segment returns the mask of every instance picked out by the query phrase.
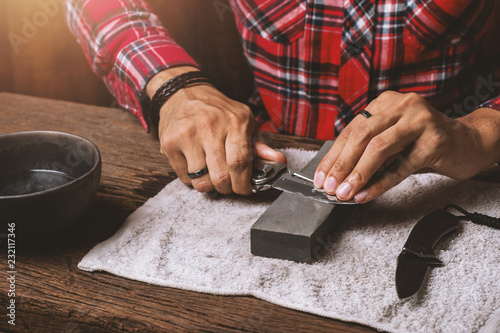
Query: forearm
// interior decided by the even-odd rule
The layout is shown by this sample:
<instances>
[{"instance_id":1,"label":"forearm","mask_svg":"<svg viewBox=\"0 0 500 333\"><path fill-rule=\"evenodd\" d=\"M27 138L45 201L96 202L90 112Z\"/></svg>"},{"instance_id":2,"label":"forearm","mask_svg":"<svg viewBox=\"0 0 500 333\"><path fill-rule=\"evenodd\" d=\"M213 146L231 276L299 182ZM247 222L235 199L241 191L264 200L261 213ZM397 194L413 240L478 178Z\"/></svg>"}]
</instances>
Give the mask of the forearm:
<instances>
[{"instance_id":1,"label":"forearm","mask_svg":"<svg viewBox=\"0 0 500 333\"><path fill-rule=\"evenodd\" d=\"M163 84L167 82L175 77L185 73L200 70L196 67L190 66L177 66L179 67L174 67L166 69L158 73L151 78L148 82L146 86L146 91L148 98L152 99L155 93L161 86Z\"/></svg>"},{"instance_id":2,"label":"forearm","mask_svg":"<svg viewBox=\"0 0 500 333\"><path fill-rule=\"evenodd\" d=\"M151 8L143 0L92 0L84 1L68 0L65 7L69 28L78 40L94 72L101 77L120 105L137 115L145 127L147 127L141 107L141 103L146 85L156 74L173 67L180 66L197 66L193 59L172 39L157 17L151 12Z\"/></svg>"},{"instance_id":3,"label":"forearm","mask_svg":"<svg viewBox=\"0 0 500 333\"><path fill-rule=\"evenodd\" d=\"M485 107L476 110L468 115L458 119L463 124L475 132L479 147L481 149L480 154L482 158L482 163L484 167L500 162L500 111L490 108L485 108Z\"/></svg>"}]
</instances>

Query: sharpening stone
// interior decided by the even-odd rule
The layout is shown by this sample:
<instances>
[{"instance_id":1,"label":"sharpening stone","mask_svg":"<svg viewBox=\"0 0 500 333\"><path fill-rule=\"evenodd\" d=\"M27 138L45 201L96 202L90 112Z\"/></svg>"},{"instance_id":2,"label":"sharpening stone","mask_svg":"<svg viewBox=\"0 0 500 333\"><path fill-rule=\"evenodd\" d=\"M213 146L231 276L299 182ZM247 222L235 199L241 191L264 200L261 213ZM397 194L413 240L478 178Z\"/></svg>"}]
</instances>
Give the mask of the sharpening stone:
<instances>
[{"instance_id":1,"label":"sharpening stone","mask_svg":"<svg viewBox=\"0 0 500 333\"><path fill-rule=\"evenodd\" d=\"M341 206L320 202L288 193L282 193L260 217L251 228L251 253L259 256L289 260L307 263L316 261L327 245L334 228ZM301 172L307 176L313 177L317 167L321 160L331 148L333 141L327 141L315 156Z\"/></svg>"}]
</instances>

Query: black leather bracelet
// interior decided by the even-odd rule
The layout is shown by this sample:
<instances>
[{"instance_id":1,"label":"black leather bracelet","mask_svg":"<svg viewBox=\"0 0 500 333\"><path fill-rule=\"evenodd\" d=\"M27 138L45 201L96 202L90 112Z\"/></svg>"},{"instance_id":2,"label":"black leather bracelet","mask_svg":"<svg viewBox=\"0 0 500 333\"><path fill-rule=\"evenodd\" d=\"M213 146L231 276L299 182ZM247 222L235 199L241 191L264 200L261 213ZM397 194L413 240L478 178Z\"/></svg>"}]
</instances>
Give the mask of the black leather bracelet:
<instances>
[{"instance_id":1,"label":"black leather bracelet","mask_svg":"<svg viewBox=\"0 0 500 333\"><path fill-rule=\"evenodd\" d=\"M161 108L164 104L170 97L181 89L194 84L204 83L208 83L215 86L214 81L210 78L202 71L194 71L192 72L188 72L175 77L170 80L162 85L155 93L151 101L149 109L150 125L157 127L159 123L159 113Z\"/></svg>"}]
</instances>

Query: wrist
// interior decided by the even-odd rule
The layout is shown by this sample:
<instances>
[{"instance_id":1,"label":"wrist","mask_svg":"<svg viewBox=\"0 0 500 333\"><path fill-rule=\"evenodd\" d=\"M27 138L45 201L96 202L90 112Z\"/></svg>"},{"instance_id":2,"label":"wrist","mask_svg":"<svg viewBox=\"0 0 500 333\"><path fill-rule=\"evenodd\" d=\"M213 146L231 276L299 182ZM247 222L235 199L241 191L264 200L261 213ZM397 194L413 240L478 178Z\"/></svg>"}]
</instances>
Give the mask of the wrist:
<instances>
[{"instance_id":1,"label":"wrist","mask_svg":"<svg viewBox=\"0 0 500 333\"><path fill-rule=\"evenodd\" d=\"M162 71L153 76L148 82L146 86L146 92L149 98L152 99L157 90L165 83L174 78L185 73L196 71L198 71L201 69L191 66L179 66L177 67L173 67Z\"/></svg>"},{"instance_id":2,"label":"wrist","mask_svg":"<svg viewBox=\"0 0 500 333\"><path fill-rule=\"evenodd\" d=\"M481 108L457 120L474 132L478 145L479 152L483 167L487 167L496 163L500 162L500 111L489 108Z\"/></svg>"},{"instance_id":3,"label":"wrist","mask_svg":"<svg viewBox=\"0 0 500 333\"><path fill-rule=\"evenodd\" d=\"M167 72L169 73L158 74L153 82L148 86L151 94L153 94L146 116L147 121L152 125L156 127L159 123L160 111L165 103L175 94L181 90L191 86L203 84L209 84L214 85L214 81L205 75L202 71L196 70L188 70L191 68L184 68ZM160 82L169 77L173 77L162 84L158 89L154 90ZM181 72L183 74L174 75Z\"/></svg>"}]
</instances>

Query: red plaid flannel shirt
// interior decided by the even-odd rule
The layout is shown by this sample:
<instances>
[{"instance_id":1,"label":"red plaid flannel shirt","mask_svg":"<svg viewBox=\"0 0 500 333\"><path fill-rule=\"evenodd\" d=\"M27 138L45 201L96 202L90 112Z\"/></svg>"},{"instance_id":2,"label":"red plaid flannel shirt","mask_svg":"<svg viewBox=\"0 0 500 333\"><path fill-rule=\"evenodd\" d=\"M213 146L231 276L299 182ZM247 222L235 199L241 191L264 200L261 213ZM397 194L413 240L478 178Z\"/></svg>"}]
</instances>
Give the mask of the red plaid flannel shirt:
<instances>
[{"instance_id":1,"label":"red plaid flannel shirt","mask_svg":"<svg viewBox=\"0 0 500 333\"><path fill-rule=\"evenodd\" d=\"M237 27L242 37L244 52L255 74L256 94L251 101L262 108L257 117L264 129L303 136L333 139L355 115L383 91L416 92L428 100L434 107L451 116L462 116L481 106L500 109L500 46L497 35L500 31L500 3L494 0L464 0L459 2L446 0L326 0L322 1L302 0L231 0L231 6L235 14ZM160 71L173 66L186 65L197 66L194 60L174 42L144 0L67 0L66 13L69 26L81 45L92 68L105 82L120 104L135 113L147 129L140 103L148 80Z\"/></svg>"}]
</instances>

